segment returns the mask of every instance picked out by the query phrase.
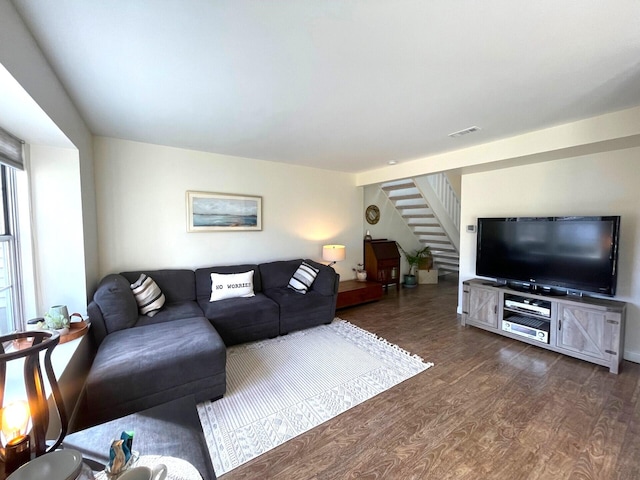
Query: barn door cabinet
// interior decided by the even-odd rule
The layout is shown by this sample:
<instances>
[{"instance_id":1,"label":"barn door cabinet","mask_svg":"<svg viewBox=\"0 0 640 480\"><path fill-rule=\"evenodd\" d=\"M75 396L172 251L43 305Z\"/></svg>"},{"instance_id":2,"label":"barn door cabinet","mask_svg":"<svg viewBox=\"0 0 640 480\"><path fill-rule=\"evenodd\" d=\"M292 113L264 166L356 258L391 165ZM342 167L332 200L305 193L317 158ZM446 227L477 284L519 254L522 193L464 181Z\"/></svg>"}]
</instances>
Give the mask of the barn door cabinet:
<instances>
[{"instance_id":1,"label":"barn door cabinet","mask_svg":"<svg viewBox=\"0 0 640 480\"><path fill-rule=\"evenodd\" d=\"M623 356L625 326L626 306L625 302L589 297L557 297L516 291L504 286L497 286L486 280L474 279L463 282L463 300L462 325L470 325L550 350L607 367L613 373L618 373ZM549 332L548 343L516 334L506 330L508 323L535 323L545 321ZM505 299L512 299L514 295L533 301L543 302L548 311L543 314L533 311L514 310L505 303Z\"/></svg>"},{"instance_id":2,"label":"barn door cabinet","mask_svg":"<svg viewBox=\"0 0 640 480\"><path fill-rule=\"evenodd\" d=\"M574 353L606 362L615 361L623 346L620 341L621 333L621 319L618 313L583 307L561 304L559 308L559 313L557 335L557 347L569 354Z\"/></svg>"},{"instance_id":3,"label":"barn door cabinet","mask_svg":"<svg viewBox=\"0 0 640 480\"><path fill-rule=\"evenodd\" d=\"M496 289L479 287L465 288L465 302L463 311L466 316L465 322L469 324L491 329L498 329L498 323L499 293Z\"/></svg>"}]
</instances>

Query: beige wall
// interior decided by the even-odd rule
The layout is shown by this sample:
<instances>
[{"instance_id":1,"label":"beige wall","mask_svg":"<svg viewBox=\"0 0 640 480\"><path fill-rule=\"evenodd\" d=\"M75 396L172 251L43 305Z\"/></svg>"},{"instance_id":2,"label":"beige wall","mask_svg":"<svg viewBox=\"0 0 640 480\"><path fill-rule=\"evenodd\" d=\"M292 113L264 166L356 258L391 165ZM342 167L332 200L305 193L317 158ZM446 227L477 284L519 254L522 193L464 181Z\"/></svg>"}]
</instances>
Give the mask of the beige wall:
<instances>
[{"instance_id":1,"label":"beige wall","mask_svg":"<svg viewBox=\"0 0 640 480\"><path fill-rule=\"evenodd\" d=\"M362 192L355 185L354 175L323 170L106 138L98 137L94 139L96 166L96 188L98 207L100 274L143 268L191 268L203 266L259 262L302 257L321 260L322 244L333 243L346 244L348 258L334 267L343 279L353 278L352 269L362 256ZM221 232L187 233L185 195L188 190L262 196L263 230L259 232Z\"/></svg>"},{"instance_id":2,"label":"beige wall","mask_svg":"<svg viewBox=\"0 0 640 480\"><path fill-rule=\"evenodd\" d=\"M640 208L640 166L638 162L640 147L616 151L462 176L461 248L460 281L475 277L475 234L466 233L464 226L476 223L478 217L591 215L622 215L618 277L616 300L628 302L625 358L640 363Z\"/></svg>"}]
</instances>

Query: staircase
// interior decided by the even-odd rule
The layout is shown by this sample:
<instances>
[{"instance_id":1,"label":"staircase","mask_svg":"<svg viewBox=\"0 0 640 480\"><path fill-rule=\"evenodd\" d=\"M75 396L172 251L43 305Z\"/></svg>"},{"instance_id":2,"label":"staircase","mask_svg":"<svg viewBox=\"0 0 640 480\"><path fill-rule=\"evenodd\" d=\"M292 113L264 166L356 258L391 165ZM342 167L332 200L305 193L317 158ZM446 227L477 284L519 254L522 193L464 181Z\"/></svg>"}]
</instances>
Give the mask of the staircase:
<instances>
[{"instance_id":1,"label":"staircase","mask_svg":"<svg viewBox=\"0 0 640 480\"><path fill-rule=\"evenodd\" d=\"M459 201L445 174L431 175L383 183L381 187L402 217L421 243L430 247L434 261L434 268L438 268L438 274L442 275L459 272L460 206Z\"/></svg>"}]
</instances>

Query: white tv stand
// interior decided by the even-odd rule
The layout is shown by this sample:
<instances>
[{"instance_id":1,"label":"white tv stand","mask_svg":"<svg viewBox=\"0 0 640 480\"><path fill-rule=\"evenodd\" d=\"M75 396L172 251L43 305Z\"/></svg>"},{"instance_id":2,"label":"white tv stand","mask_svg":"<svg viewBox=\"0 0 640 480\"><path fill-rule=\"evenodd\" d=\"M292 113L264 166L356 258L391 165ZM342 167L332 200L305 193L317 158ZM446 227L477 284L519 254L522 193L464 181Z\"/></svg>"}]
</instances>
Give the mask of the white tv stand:
<instances>
[{"instance_id":1,"label":"white tv stand","mask_svg":"<svg viewBox=\"0 0 640 480\"><path fill-rule=\"evenodd\" d=\"M546 296L534 293L516 291L505 286L497 286L489 280L474 279L463 282L463 292L462 325L470 325L550 350L607 367L611 373L618 374L623 355L626 303L618 301L590 297L554 296ZM534 335L525 332L524 324L535 325ZM517 307L519 303L526 303L524 308Z\"/></svg>"}]
</instances>

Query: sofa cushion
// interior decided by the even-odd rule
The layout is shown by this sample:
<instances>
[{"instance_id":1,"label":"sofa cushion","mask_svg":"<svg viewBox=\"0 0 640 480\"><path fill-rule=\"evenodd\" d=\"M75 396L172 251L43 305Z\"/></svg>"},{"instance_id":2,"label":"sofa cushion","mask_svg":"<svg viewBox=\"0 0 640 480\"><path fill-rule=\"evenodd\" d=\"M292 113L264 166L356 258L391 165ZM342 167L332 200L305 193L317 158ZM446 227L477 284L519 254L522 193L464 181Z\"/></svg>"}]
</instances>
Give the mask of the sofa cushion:
<instances>
[{"instance_id":1,"label":"sofa cushion","mask_svg":"<svg viewBox=\"0 0 640 480\"><path fill-rule=\"evenodd\" d=\"M109 274L100 283L94 295L94 301L101 311L104 322L105 329L107 334L132 327L135 325L138 319L138 306L130 287L130 282L123 276L116 274Z\"/></svg>"},{"instance_id":2,"label":"sofa cushion","mask_svg":"<svg viewBox=\"0 0 640 480\"><path fill-rule=\"evenodd\" d=\"M259 267L262 280L262 286L263 290L274 288L286 287L288 285L289 281L298 268L302 264L302 259L294 259L296 260L277 261L260 264Z\"/></svg>"},{"instance_id":3,"label":"sofa cushion","mask_svg":"<svg viewBox=\"0 0 640 480\"><path fill-rule=\"evenodd\" d=\"M319 271L319 270L303 261L294 273L290 280L289 279L288 287L297 293L302 294L306 294L306 293L313 283Z\"/></svg>"},{"instance_id":4,"label":"sofa cushion","mask_svg":"<svg viewBox=\"0 0 640 480\"><path fill-rule=\"evenodd\" d=\"M120 273L132 284L140 277L140 274L144 273L153 278L153 279L166 297L166 303L172 303L195 300L195 276L193 270L179 269L165 269L163 270L152 270L124 272Z\"/></svg>"},{"instance_id":5,"label":"sofa cushion","mask_svg":"<svg viewBox=\"0 0 640 480\"><path fill-rule=\"evenodd\" d=\"M165 304L163 308L156 315L152 317L145 315L139 315L137 322L135 325L136 327L140 326L156 324L168 322L185 318L196 317L200 317L204 316L202 310L196 301L185 301L168 304Z\"/></svg>"},{"instance_id":6,"label":"sofa cushion","mask_svg":"<svg viewBox=\"0 0 640 480\"><path fill-rule=\"evenodd\" d=\"M292 331L319 325L331 323L335 316L336 296L329 296L323 295L313 290L308 291L305 295L301 295L286 287L265 290L264 294L275 301L279 306L280 311L279 324L279 334L283 335Z\"/></svg>"},{"instance_id":7,"label":"sofa cushion","mask_svg":"<svg viewBox=\"0 0 640 480\"><path fill-rule=\"evenodd\" d=\"M229 298L248 297L254 296L253 281L254 270L250 270L242 273L229 274L213 273L210 274L211 280L211 292L210 301L216 301Z\"/></svg>"},{"instance_id":8,"label":"sofa cushion","mask_svg":"<svg viewBox=\"0 0 640 480\"><path fill-rule=\"evenodd\" d=\"M196 290L196 296L198 300L204 299L208 302L210 298L212 290L212 286L211 273L230 274L243 273L250 270L254 271L253 280L253 287L254 293L262 291L261 278L258 266L254 264L243 264L245 265L225 266L216 266L197 269L195 272Z\"/></svg>"},{"instance_id":9,"label":"sofa cushion","mask_svg":"<svg viewBox=\"0 0 640 480\"><path fill-rule=\"evenodd\" d=\"M169 323L130 328L108 335L99 348L86 382L86 399L92 423L102 422L179 398L186 395L194 394L197 401L218 398L224 394L226 382L226 349L219 335L204 317L178 319Z\"/></svg>"},{"instance_id":10,"label":"sofa cushion","mask_svg":"<svg viewBox=\"0 0 640 480\"><path fill-rule=\"evenodd\" d=\"M131 284L131 288L139 308L140 314L152 317L161 309L165 302L165 296L152 278L143 273L135 283Z\"/></svg>"},{"instance_id":11,"label":"sofa cushion","mask_svg":"<svg viewBox=\"0 0 640 480\"><path fill-rule=\"evenodd\" d=\"M318 263L310 259L303 260L310 265L318 269L318 274L313 284L312 289L317 292L323 295L332 296L337 295L339 284L339 276L332 267Z\"/></svg>"},{"instance_id":12,"label":"sofa cushion","mask_svg":"<svg viewBox=\"0 0 640 480\"><path fill-rule=\"evenodd\" d=\"M209 302L207 298L199 298L198 303L227 346L279 336L279 308L277 304L261 293L256 293L254 297L225 299L215 302Z\"/></svg>"}]
</instances>

